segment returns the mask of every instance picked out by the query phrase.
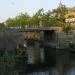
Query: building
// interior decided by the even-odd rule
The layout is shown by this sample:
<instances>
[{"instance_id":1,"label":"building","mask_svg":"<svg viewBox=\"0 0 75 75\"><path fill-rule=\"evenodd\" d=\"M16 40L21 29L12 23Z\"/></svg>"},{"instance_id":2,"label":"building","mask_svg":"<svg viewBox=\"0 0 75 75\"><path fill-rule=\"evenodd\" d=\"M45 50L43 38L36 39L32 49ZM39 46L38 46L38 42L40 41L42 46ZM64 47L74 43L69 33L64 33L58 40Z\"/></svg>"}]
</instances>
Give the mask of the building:
<instances>
[{"instance_id":1,"label":"building","mask_svg":"<svg viewBox=\"0 0 75 75\"><path fill-rule=\"evenodd\" d=\"M67 10L68 10L68 14L66 15L67 19L69 17L70 18L74 18L75 16L75 7L68 7Z\"/></svg>"},{"instance_id":2,"label":"building","mask_svg":"<svg viewBox=\"0 0 75 75\"><path fill-rule=\"evenodd\" d=\"M67 8L68 12L65 17L66 19L65 20L66 26L70 26L72 28L70 29L75 29L75 7L69 7Z\"/></svg>"}]
</instances>

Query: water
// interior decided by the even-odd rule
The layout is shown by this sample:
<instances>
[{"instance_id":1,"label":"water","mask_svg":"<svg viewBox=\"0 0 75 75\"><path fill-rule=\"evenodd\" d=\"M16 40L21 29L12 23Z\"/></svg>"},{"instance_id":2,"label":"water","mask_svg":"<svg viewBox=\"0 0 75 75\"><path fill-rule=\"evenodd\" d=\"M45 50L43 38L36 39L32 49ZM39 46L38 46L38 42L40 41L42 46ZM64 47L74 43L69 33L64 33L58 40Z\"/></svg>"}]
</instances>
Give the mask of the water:
<instances>
[{"instance_id":1,"label":"water","mask_svg":"<svg viewBox=\"0 0 75 75\"><path fill-rule=\"evenodd\" d=\"M49 71L43 71L45 72L41 71L30 73L26 74L29 75L61 75L57 70L53 70L50 74ZM67 72L65 75L75 75L75 69L71 68L73 69L71 69L68 71ZM63 74L62 73L62 75L63 75Z\"/></svg>"},{"instance_id":2,"label":"water","mask_svg":"<svg viewBox=\"0 0 75 75\"><path fill-rule=\"evenodd\" d=\"M49 70L49 69L37 71L26 74L29 75L75 75L75 67L70 67L72 68L68 68L67 70L65 70L64 74L63 71L62 71L57 68L53 68Z\"/></svg>"}]
</instances>

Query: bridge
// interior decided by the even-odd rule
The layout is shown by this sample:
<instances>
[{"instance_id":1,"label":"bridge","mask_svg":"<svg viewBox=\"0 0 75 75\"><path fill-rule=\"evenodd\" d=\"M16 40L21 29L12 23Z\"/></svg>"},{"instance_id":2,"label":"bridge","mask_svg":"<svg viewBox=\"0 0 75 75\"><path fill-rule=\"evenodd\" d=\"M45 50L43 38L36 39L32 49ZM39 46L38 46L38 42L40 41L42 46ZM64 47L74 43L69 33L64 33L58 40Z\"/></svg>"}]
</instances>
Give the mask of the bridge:
<instances>
[{"instance_id":1,"label":"bridge","mask_svg":"<svg viewBox=\"0 0 75 75\"><path fill-rule=\"evenodd\" d=\"M53 66L58 63L60 62L63 66L64 62L66 65L69 61L69 56L72 52L73 56L70 56L73 58L75 55L74 50L73 52L71 51L75 49L72 49L72 50L67 47L65 48L61 48L60 50L59 45L62 43L60 42L65 42L62 44L65 44L66 41L68 41L67 38L68 39L67 37L69 37L65 34L61 33L59 34L62 34L57 36L61 36L56 38L58 39L55 39L57 35L56 35L55 30L51 29L43 28L22 28L23 29L18 29L18 31L22 33L25 38L24 39L25 43L22 44L24 45L20 44L19 46L18 53L19 51L19 56L16 57L21 58L23 58L23 60L26 56L24 54L26 50L28 57L28 62L27 60L30 69L30 66L32 70L32 68L36 69L34 68L39 68L45 66L45 67L49 65L49 66L53 65ZM72 48L75 46L73 43L73 46L71 42L70 45ZM67 42L68 44L69 47L69 43L71 40L68 42ZM56 44L58 41L58 47ZM63 36L64 34L65 36ZM66 37L66 39L64 38ZM65 46L63 45L61 45L63 46ZM67 46L66 44L65 47L66 46Z\"/></svg>"}]
</instances>

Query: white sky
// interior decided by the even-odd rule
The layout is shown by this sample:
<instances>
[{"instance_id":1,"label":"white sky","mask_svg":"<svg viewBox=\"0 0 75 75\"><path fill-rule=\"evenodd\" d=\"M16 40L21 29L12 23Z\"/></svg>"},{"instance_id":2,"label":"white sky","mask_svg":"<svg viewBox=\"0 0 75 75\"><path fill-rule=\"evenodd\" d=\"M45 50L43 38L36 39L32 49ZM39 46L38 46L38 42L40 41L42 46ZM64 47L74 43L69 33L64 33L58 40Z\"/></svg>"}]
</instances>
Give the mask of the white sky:
<instances>
[{"instance_id":1,"label":"white sky","mask_svg":"<svg viewBox=\"0 0 75 75\"><path fill-rule=\"evenodd\" d=\"M59 3L60 3L60 0L0 0L0 22L2 22L9 18L10 17L14 17L22 12L22 13L26 12L30 15L32 15L38 11L39 9L44 8L45 11L51 10L58 7ZM67 7L71 7L75 6L75 0L61 0L61 2L67 6Z\"/></svg>"}]
</instances>

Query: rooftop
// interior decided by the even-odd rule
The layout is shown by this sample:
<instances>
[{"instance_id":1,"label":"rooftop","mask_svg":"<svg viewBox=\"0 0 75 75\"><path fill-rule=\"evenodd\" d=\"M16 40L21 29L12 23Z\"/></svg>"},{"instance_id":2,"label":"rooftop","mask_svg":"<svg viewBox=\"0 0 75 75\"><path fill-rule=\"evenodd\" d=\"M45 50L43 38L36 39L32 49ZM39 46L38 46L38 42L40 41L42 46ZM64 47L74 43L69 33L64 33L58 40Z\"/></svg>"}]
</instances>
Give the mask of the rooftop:
<instances>
[{"instance_id":1,"label":"rooftop","mask_svg":"<svg viewBox=\"0 0 75 75\"><path fill-rule=\"evenodd\" d=\"M68 10L75 10L75 6L73 7L67 7Z\"/></svg>"}]
</instances>

